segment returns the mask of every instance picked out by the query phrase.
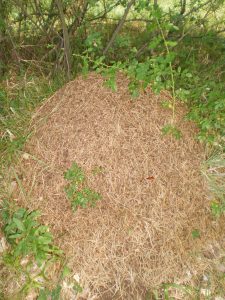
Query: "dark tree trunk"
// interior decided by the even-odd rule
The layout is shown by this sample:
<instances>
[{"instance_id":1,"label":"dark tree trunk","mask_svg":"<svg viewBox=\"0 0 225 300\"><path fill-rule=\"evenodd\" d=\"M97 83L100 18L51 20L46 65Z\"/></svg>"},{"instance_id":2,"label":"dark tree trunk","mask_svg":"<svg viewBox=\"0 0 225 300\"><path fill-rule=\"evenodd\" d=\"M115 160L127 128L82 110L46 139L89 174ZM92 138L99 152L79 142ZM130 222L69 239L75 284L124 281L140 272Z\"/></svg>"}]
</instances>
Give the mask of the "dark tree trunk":
<instances>
[{"instance_id":1,"label":"dark tree trunk","mask_svg":"<svg viewBox=\"0 0 225 300\"><path fill-rule=\"evenodd\" d=\"M71 77L71 67L72 59L70 45L68 30L66 23L64 14L63 10L63 6L61 0L56 0L56 3L58 8L61 21L63 32L64 50L64 55L66 64L67 72L67 78L70 79Z\"/></svg>"},{"instance_id":2,"label":"dark tree trunk","mask_svg":"<svg viewBox=\"0 0 225 300\"><path fill-rule=\"evenodd\" d=\"M104 56L106 54L114 42L116 37L121 29L125 21L130 9L135 2L135 0L131 0L128 4L126 8L123 16L119 22L109 42L103 52Z\"/></svg>"}]
</instances>

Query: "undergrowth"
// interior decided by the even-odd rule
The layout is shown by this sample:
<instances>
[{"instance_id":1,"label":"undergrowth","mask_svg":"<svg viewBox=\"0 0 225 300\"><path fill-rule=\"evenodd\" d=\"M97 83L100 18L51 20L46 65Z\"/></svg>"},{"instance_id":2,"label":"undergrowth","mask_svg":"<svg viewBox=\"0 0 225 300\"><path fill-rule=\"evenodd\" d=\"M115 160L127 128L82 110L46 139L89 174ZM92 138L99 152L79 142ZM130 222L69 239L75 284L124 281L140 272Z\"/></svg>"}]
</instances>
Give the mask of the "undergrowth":
<instances>
[{"instance_id":1,"label":"undergrowth","mask_svg":"<svg viewBox=\"0 0 225 300\"><path fill-rule=\"evenodd\" d=\"M63 266L64 257L61 250L54 246L53 241L53 237L49 230L48 226L42 225L38 220L40 217L41 213L37 211L30 211L23 207L17 208L13 200L2 202L1 212L1 224L3 236L0 241L2 245L0 262L1 266L1 278L0 295L1 299L24 299L28 293L33 293L36 295L44 289L52 289L54 291L52 275L50 271L53 266L58 264ZM62 85L64 81L63 77L59 76L50 80L43 76L30 75L30 76L23 75L17 76L12 76L11 80L0 82L0 165L1 169L0 174L0 195L3 200L6 194L2 182L7 168L15 163L20 155L27 140L33 134L30 125L31 115L36 107L58 89Z\"/></svg>"},{"instance_id":2,"label":"undergrowth","mask_svg":"<svg viewBox=\"0 0 225 300\"><path fill-rule=\"evenodd\" d=\"M17 208L12 202L4 201L2 204L1 212L2 222L2 230L6 240L5 245L1 251L3 251L0 262L1 266L1 276L5 279L1 281L1 291L5 298L16 297L23 298L31 291L39 292L44 286L49 286L49 271L56 262L62 259L62 251L53 244L53 237L49 230L48 226L40 224L38 220L41 215L39 211L30 211L24 208Z\"/></svg>"}]
</instances>

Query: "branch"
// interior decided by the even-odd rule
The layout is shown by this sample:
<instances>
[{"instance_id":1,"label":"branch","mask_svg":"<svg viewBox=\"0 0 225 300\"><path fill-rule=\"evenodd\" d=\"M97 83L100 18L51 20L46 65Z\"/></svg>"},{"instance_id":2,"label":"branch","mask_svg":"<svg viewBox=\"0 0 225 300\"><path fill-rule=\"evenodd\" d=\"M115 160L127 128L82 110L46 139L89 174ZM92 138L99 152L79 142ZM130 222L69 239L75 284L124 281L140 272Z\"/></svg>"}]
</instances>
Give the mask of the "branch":
<instances>
[{"instance_id":1,"label":"branch","mask_svg":"<svg viewBox=\"0 0 225 300\"><path fill-rule=\"evenodd\" d=\"M118 1L113 5L110 7L109 8L107 11L105 10L98 15L92 18L93 19L88 19L87 22L95 21L95 20L104 18L105 16L117 6L120 4L121 0Z\"/></svg>"},{"instance_id":2,"label":"branch","mask_svg":"<svg viewBox=\"0 0 225 300\"><path fill-rule=\"evenodd\" d=\"M197 7L193 7L189 12L183 15L183 17L187 17L188 16L194 12L195 12L207 5L207 4L212 3L212 0L210 0L206 1L205 3L203 3Z\"/></svg>"},{"instance_id":3,"label":"branch","mask_svg":"<svg viewBox=\"0 0 225 300\"><path fill-rule=\"evenodd\" d=\"M186 10L186 0L182 0L180 1L181 5L181 8L180 15L184 15L184 14Z\"/></svg>"},{"instance_id":4,"label":"branch","mask_svg":"<svg viewBox=\"0 0 225 300\"><path fill-rule=\"evenodd\" d=\"M61 0L56 0L56 3L58 7L61 21L62 25L63 32L64 48L64 53L66 61L67 67L67 76L69 80L71 76L71 60L72 60L70 48L69 36L67 27L63 10L63 6Z\"/></svg>"},{"instance_id":5,"label":"branch","mask_svg":"<svg viewBox=\"0 0 225 300\"><path fill-rule=\"evenodd\" d=\"M73 32L75 26L75 29L81 26L82 23L84 19L88 9L89 1L86 1L85 5L84 6L83 10L79 19L77 18L75 18L74 22L71 24L68 30L69 32Z\"/></svg>"},{"instance_id":6,"label":"branch","mask_svg":"<svg viewBox=\"0 0 225 300\"><path fill-rule=\"evenodd\" d=\"M210 33L205 33L207 34L203 34L198 36L191 36L191 38L202 38L210 35ZM220 30L212 32L215 34L219 34L225 32L225 29L222 29Z\"/></svg>"},{"instance_id":7,"label":"branch","mask_svg":"<svg viewBox=\"0 0 225 300\"><path fill-rule=\"evenodd\" d=\"M137 18L133 19L128 19L123 22L147 22L145 23L153 22L151 20L142 18ZM114 18L107 18L107 20L120 21L120 19Z\"/></svg>"},{"instance_id":8,"label":"branch","mask_svg":"<svg viewBox=\"0 0 225 300\"><path fill-rule=\"evenodd\" d=\"M125 21L131 7L135 2L135 0L131 0L128 4L123 16L119 22L109 42L105 49L104 48L103 54L105 55L108 51L109 49L112 45L115 39L122 27Z\"/></svg>"}]
</instances>

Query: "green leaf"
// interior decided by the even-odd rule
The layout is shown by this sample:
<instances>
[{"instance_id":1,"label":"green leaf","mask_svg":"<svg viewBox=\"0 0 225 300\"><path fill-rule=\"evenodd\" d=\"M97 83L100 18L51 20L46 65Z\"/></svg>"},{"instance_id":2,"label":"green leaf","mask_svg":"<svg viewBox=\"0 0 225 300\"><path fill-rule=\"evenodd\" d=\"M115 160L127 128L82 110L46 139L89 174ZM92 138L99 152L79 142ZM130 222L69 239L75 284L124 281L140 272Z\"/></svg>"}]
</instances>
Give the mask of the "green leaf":
<instances>
[{"instance_id":1,"label":"green leaf","mask_svg":"<svg viewBox=\"0 0 225 300\"><path fill-rule=\"evenodd\" d=\"M47 289L41 289L39 294L37 300L47 300L49 295L50 295L50 291Z\"/></svg>"},{"instance_id":2,"label":"green leaf","mask_svg":"<svg viewBox=\"0 0 225 300\"><path fill-rule=\"evenodd\" d=\"M11 236L8 238L12 239L16 239L21 237L22 236L24 235L22 233L18 233L18 234L9 235Z\"/></svg>"},{"instance_id":3,"label":"green leaf","mask_svg":"<svg viewBox=\"0 0 225 300\"><path fill-rule=\"evenodd\" d=\"M62 273L62 277L63 279L71 274L71 271L69 267L67 266L66 265L63 269Z\"/></svg>"},{"instance_id":4,"label":"green leaf","mask_svg":"<svg viewBox=\"0 0 225 300\"><path fill-rule=\"evenodd\" d=\"M171 47L175 47L177 44L177 42L175 41L166 41L167 46Z\"/></svg>"},{"instance_id":5,"label":"green leaf","mask_svg":"<svg viewBox=\"0 0 225 300\"><path fill-rule=\"evenodd\" d=\"M88 73L89 69L89 62L87 57L83 57L83 58L82 73L84 77L86 77Z\"/></svg>"},{"instance_id":6,"label":"green leaf","mask_svg":"<svg viewBox=\"0 0 225 300\"><path fill-rule=\"evenodd\" d=\"M48 244L52 242L52 238L51 237L43 236L39 236L38 239L37 239L40 244Z\"/></svg>"},{"instance_id":7,"label":"green leaf","mask_svg":"<svg viewBox=\"0 0 225 300\"><path fill-rule=\"evenodd\" d=\"M73 163L70 169L69 169L64 173L64 177L65 179L79 183L83 182L85 179L85 178L84 174L81 168L75 163Z\"/></svg>"},{"instance_id":8,"label":"green leaf","mask_svg":"<svg viewBox=\"0 0 225 300\"><path fill-rule=\"evenodd\" d=\"M172 105L171 101L167 100L164 101L163 100L161 104L163 108L172 109L173 109L173 105Z\"/></svg>"},{"instance_id":9,"label":"green leaf","mask_svg":"<svg viewBox=\"0 0 225 300\"><path fill-rule=\"evenodd\" d=\"M159 36L157 37L156 37L150 42L148 47L151 49L153 49L157 48L158 45L162 42L162 38Z\"/></svg>"},{"instance_id":10,"label":"green leaf","mask_svg":"<svg viewBox=\"0 0 225 300\"><path fill-rule=\"evenodd\" d=\"M13 221L16 225L18 229L22 231L22 232L25 231L25 227L22 221L21 221L15 217L13 217Z\"/></svg>"},{"instance_id":11,"label":"green leaf","mask_svg":"<svg viewBox=\"0 0 225 300\"><path fill-rule=\"evenodd\" d=\"M51 300L60 300L60 295L62 287L60 285L56 285L58 286L53 290L52 291L51 296Z\"/></svg>"},{"instance_id":12,"label":"green leaf","mask_svg":"<svg viewBox=\"0 0 225 300\"><path fill-rule=\"evenodd\" d=\"M179 129L178 129L174 126L170 124L165 125L162 129L162 133L165 135L171 135L177 139L179 139L183 136L182 135Z\"/></svg>"},{"instance_id":13,"label":"green leaf","mask_svg":"<svg viewBox=\"0 0 225 300\"><path fill-rule=\"evenodd\" d=\"M75 292L80 293L84 290L83 289L77 282L76 284L74 284L73 288Z\"/></svg>"}]
</instances>

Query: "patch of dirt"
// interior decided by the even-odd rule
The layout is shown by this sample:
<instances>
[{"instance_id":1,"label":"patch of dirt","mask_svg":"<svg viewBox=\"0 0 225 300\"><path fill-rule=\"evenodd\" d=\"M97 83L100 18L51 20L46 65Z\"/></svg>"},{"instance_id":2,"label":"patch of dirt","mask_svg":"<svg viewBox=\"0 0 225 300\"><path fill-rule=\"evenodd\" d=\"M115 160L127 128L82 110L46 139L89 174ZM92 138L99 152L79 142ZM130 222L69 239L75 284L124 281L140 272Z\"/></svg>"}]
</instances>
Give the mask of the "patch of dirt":
<instances>
[{"instance_id":1,"label":"patch of dirt","mask_svg":"<svg viewBox=\"0 0 225 300\"><path fill-rule=\"evenodd\" d=\"M195 139L197 130L193 123L182 120L186 112L182 106L177 107L176 116L176 123L182 132L182 139L177 140L169 136L162 136L161 128L170 122L172 112L162 108L160 103L169 96L164 93L156 97L150 90L135 100L131 99L127 88L128 80L121 75L118 76L118 91L114 93L103 85L104 79L96 74L92 74L86 79L80 77L68 84L42 105L35 113L31 127L35 133L26 146L26 157L22 156L18 171L22 176L26 192L18 195L18 201L31 209L40 209L43 214L43 222L49 225L56 238L56 242L65 252L69 260L69 265L80 278L82 284L90 289L97 299L143 299L148 290L166 282L188 282L191 273L204 272L208 263L195 255L210 241L219 240L221 232L212 228L207 195L207 188L200 173L201 163L204 158L204 149ZM63 190L66 184L63 174L75 162L81 166L88 178L88 185L103 196L95 208L78 209L74 214ZM193 240L192 233L196 228L200 233L200 237ZM102 172L92 172L97 168L101 168Z\"/></svg>"}]
</instances>

